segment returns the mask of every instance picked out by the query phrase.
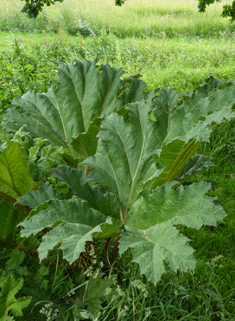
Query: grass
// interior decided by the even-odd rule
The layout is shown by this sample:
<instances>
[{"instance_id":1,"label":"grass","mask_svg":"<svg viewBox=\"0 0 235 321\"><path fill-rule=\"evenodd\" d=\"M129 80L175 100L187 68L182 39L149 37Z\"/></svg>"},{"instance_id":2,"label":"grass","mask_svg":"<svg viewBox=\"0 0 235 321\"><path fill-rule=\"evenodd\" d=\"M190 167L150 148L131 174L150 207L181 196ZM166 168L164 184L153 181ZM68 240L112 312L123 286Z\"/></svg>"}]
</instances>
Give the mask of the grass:
<instances>
[{"instance_id":1,"label":"grass","mask_svg":"<svg viewBox=\"0 0 235 321\"><path fill-rule=\"evenodd\" d=\"M43 45L56 42L58 43L64 38L60 33L54 34L36 33L38 34L28 32L22 33L20 32L2 31L0 33L0 50L3 51L11 50L14 46L15 40L20 44L25 44L22 46L26 46L30 49L36 45ZM71 36L71 39L76 38L76 37Z\"/></svg>"},{"instance_id":2,"label":"grass","mask_svg":"<svg viewBox=\"0 0 235 321\"><path fill-rule=\"evenodd\" d=\"M146 0L143 7L143 1L128 0L122 8L116 8L111 0L102 1L68 0L45 10L36 21L27 20L23 14L19 14L22 3L17 0L2 0L0 4L0 42L0 96L3 110L11 106L12 99L20 96L30 88L39 92L48 90L56 75L55 67L60 63L68 62L74 59L97 59L101 63L109 62L113 67L123 67L128 75L141 74L149 90L162 86L171 87L178 91L183 92L198 85L211 74L224 79L235 79L234 25L219 17L221 10L221 3L211 6L205 15L197 14L196 1L172 0L162 1ZM191 239L191 245L196 250L195 255L198 261L196 270L192 273L174 273L168 271L156 287L147 283L144 277L140 276L138 266L131 264L131 253L126 253L123 258L118 258L112 267L112 274L117 274L118 294L106 302L100 320L140 321L147 320L171 320L192 321L196 320L217 321L222 320L235 321L235 257L235 121L222 123L214 129L210 142L201 145L197 152L212 157L216 166L195 175L194 180L210 180L219 184L210 194L216 196L228 215L217 227L204 227L199 231L182 228L182 232ZM34 66L33 73L29 65Z\"/></svg>"},{"instance_id":3,"label":"grass","mask_svg":"<svg viewBox=\"0 0 235 321\"><path fill-rule=\"evenodd\" d=\"M93 36L86 38L79 36L69 36L62 30L55 35L51 34L45 34L11 33L3 32L0 43L0 48L6 47L10 50L7 55L10 60L16 41L23 52L27 52L28 61L32 60L39 61L35 56L36 52L39 57L42 56L46 59L56 61L50 54L53 47L56 52L66 52L67 62L75 58L79 60L87 59L92 60L96 59L101 63L109 63L114 67L122 67L128 75L140 74L146 83L149 90L153 90L157 87L170 87L180 92L192 89L202 83L204 79L208 77L212 74L217 78L226 79L235 79L235 68L234 64L235 54L234 37L226 38L185 38L181 37L169 38L163 33L161 38L148 38L142 39L130 38L120 39L113 35L103 30L101 36Z\"/></svg>"},{"instance_id":4,"label":"grass","mask_svg":"<svg viewBox=\"0 0 235 321\"><path fill-rule=\"evenodd\" d=\"M130 37L159 37L163 31L169 37L173 37L181 35L192 37L198 36L202 37L215 36L223 36L224 33L230 33L234 32L234 25L229 23L228 19L221 18L220 15L222 9L222 5L218 3L208 8L206 14L198 14L197 0L169 0L165 1L161 0L146 0L143 7L143 1L139 0L128 0L123 7L114 7L114 0L105 0L101 2L94 0L82 0L78 1L74 0L67 0L62 3L58 3L54 6L46 7L40 16L35 21L26 19L24 13L19 13L22 7L22 3L18 0L2 0L0 6L0 30L5 30L25 32L25 31L36 32L56 32L61 28L71 34L75 34L79 33L85 36L92 34L100 35L100 31L104 29L121 38ZM222 3L229 3L232 1L226 1Z\"/></svg>"}]
</instances>

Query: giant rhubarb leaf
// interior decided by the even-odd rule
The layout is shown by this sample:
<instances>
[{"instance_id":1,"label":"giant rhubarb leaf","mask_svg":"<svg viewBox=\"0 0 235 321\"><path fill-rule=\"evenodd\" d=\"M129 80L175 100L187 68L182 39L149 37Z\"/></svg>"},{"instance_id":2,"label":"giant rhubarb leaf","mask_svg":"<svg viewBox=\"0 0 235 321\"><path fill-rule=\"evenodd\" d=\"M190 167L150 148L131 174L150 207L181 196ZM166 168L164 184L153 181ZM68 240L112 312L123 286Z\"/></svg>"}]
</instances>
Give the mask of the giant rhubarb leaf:
<instances>
[{"instance_id":1,"label":"giant rhubarb leaf","mask_svg":"<svg viewBox=\"0 0 235 321\"><path fill-rule=\"evenodd\" d=\"M182 100L178 103L177 107L172 110L169 121L170 124L167 138L167 143L168 143L176 139L183 141L186 143L193 139L197 142L204 141L208 142L211 134L213 124L218 124L224 121L224 119L230 119L234 117L233 108L235 101L235 88L234 84L230 82L222 84L212 78L210 78L202 87L198 87L193 93L191 97L184 96ZM211 91L208 93L208 88Z\"/></svg>"},{"instance_id":2,"label":"giant rhubarb leaf","mask_svg":"<svg viewBox=\"0 0 235 321\"><path fill-rule=\"evenodd\" d=\"M195 158L191 159L201 142L209 140L212 125L221 123L226 119L230 119L235 116L232 109L235 102L235 86L231 83L221 85L221 81L210 78L205 84L199 87L188 96L183 96L182 100L177 103L173 108L168 108L169 112L162 113L162 108L157 108L153 111L153 115L156 119L160 119L167 131L167 137L162 147L154 152L154 161L164 166L164 169L158 177L152 177L145 181L145 185L154 188L167 182L174 180L184 168L189 161L191 166L197 166L195 162L199 162ZM172 101L175 102L175 98L166 93L171 91L168 89L161 89L158 95L152 99L159 106L164 106L163 99L166 95L170 98L168 104L172 106Z\"/></svg>"},{"instance_id":3,"label":"giant rhubarb leaf","mask_svg":"<svg viewBox=\"0 0 235 321\"><path fill-rule=\"evenodd\" d=\"M48 208L20 224L26 228L20 233L24 236L29 236L31 233L35 235L45 227L55 227L45 235L41 244L38 249L40 260L44 259L47 255L48 250L61 243L60 247L64 254L64 258L71 263L78 259L81 252L84 252L85 248L85 241L92 241L92 236L99 237L110 237L117 234L117 229L121 225L116 223L113 225L114 220L108 218L103 214L96 210L90 208L86 203L79 199L73 199L69 201L63 200L52 200Z\"/></svg>"},{"instance_id":4,"label":"giant rhubarb leaf","mask_svg":"<svg viewBox=\"0 0 235 321\"><path fill-rule=\"evenodd\" d=\"M127 107L130 117L130 122L126 123L123 117L114 113L107 117L102 124L102 129L98 135L99 141L97 151L95 155L88 158L82 163L93 168L89 178L108 188L112 192L116 194L122 205L122 220L124 222L129 209L138 196L137 189L145 177L153 163L153 152L157 147L162 145L164 138L164 134L159 131L158 123L150 119L150 114L155 106L150 104L142 103L135 103Z\"/></svg>"},{"instance_id":5,"label":"giant rhubarb leaf","mask_svg":"<svg viewBox=\"0 0 235 321\"><path fill-rule=\"evenodd\" d=\"M17 202L23 205L29 206L31 208L35 208L40 205L53 199L60 199L58 200L68 199L72 198L73 194L69 192L67 194L63 193L59 193L57 190L53 189L51 185L43 183L42 183L38 189L33 191L28 191L28 193L22 196L17 199Z\"/></svg>"},{"instance_id":6,"label":"giant rhubarb leaf","mask_svg":"<svg viewBox=\"0 0 235 321\"><path fill-rule=\"evenodd\" d=\"M167 182L173 181L180 173L185 167L188 162L192 163L192 166L196 166L195 165L196 160L192 158L196 150L200 144L200 142L196 143L193 139L186 143L177 139L168 143L164 143L163 148L159 150L154 152L154 161L164 166L164 170L161 173L157 178L150 179L145 183L145 187L151 185L151 188L165 184Z\"/></svg>"},{"instance_id":7,"label":"giant rhubarb leaf","mask_svg":"<svg viewBox=\"0 0 235 321\"><path fill-rule=\"evenodd\" d=\"M64 199L69 199L76 195L83 200L87 201L90 207L98 210L102 213L107 216L111 216L115 218L119 218L119 205L116 198L114 194L109 192L102 192L98 186L92 186L89 184L89 180L87 176L80 170L71 168L67 166L63 166L57 169L52 169L49 174L49 175L57 178L59 182L67 183L69 187L69 191L66 193L60 193L47 184L41 184L38 190L30 191L26 194L18 198L17 202L23 205L29 206L31 208L36 208L40 205L53 199L63 200Z\"/></svg>"},{"instance_id":8,"label":"giant rhubarb leaf","mask_svg":"<svg viewBox=\"0 0 235 321\"><path fill-rule=\"evenodd\" d=\"M146 230L152 226L165 222L169 222L171 224L183 224L189 227L198 229L203 225L214 225L215 227L217 221L223 219L226 215L223 210L222 207L213 203L213 198L204 195L211 189L211 184L204 182L195 183L186 187L182 186L182 185L175 190L171 188L178 182L171 182L164 185L153 190L146 189L141 193L141 197L134 203L128 214L128 217L126 223L130 226L143 230Z\"/></svg>"},{"instance_id":9,"label":"giant rhubarb leaf","mask_svg":"<svg viewBox=\"0 0 235 321\"><path fill-rule=\"evenodd\" d=\"M179 234L176 228L166 223L161 223L163 224L153 226L146 230L140 230L126 226L120 242L120 255L128 248L132 248L134 252L133 261L140 265L141 273L146 275L147 279L155 284L159 281L162 275L165 271L164 260L168 263L173 272L180 268L183 271L194 270L196 263L196 261L192 255L194 250L187 244L188 239L184 236Z\"/></svg>"},{"instance_id":10,"label":"giant rhubarb leaf","mask_svg":"<svg viewBox=\"0 0 235 321\"><path fill-rule=\"evenodd\" d=\"M115 218L119 218L119 205L116 198L114 194L110 192L102 192L98 186L91 186L88 178L82 171L75 169L70 168L66 166L59 167L61 168L51 170L50 173L51 176L57 177L59 182L66 182L70 188L72 193L82 199L88 202L90 207L98 210L107 216L111 216Z\"/></svg>"},{"instance_id":11,"label":"giant rhubarb leaf","mask_svg":"<svg viewBox=\"0 0 235 321\"><path fill-rule=\"evenodd\" d=\"M93 155L96 150L97 141L96 136L100 126L100 117L107 115L123 106L147 95L144 93L145 85L142 81L136 79L130 80L131 85L125 85L125 81L119 79L124 73L122 69L116 69L112 68L108 65L98 67L95 62L90 62L86 60L82 62L75 61L69 65L61 65L58 74L56 91L50 90L45 94L36 94L32 92L27 93L19 99L14 100L13 105L15 108L8 110L4 118L3 128L11 131L15 131L24 125L26 131L37 137L43 137L47 139L49 143L55 146L61 146L68 149L73 157L77 157L80 161L85 159L88 155Z\"/></svg>"},{"instance_id":12,"label":"giant rhubarb leaf","mask_svg":"<svg viewBox=\"0 0 235 321\"><path fill-rule=\"evenodd\" d=\"M222 220L226 215L222 208L214 204L212 198L204 195L210 188L210 184L203 182L193 184L187 187L180 186L177 190L172 189L174 182L170 182L152 191L148 189L144 190L141 197L133 205L128 215L124 232L120 241L120 250L122 254L128 247L132 248L134 252L133 261L140 263L141 273L146 274L147 278L156 284L159 281L161 276L165 271L164 260L168 263L173 272L179 269L186 271L190 269L194 269L196 261L192 255L193 249L186 243L190 240L180 234L178 230L172 225L179 224L198 229L203 225L216 225L217 220Z\"/></svg>"}]
</instances>

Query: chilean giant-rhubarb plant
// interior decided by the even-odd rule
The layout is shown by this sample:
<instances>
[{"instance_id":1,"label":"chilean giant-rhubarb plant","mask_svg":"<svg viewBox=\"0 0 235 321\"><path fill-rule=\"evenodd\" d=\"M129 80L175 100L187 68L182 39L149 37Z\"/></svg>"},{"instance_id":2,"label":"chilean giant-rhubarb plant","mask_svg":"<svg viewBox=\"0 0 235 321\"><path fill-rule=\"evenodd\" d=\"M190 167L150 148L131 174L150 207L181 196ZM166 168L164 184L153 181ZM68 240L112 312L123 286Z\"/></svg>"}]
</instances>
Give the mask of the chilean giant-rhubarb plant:
<instances>
[{"instance_id":1,"label":"chilean giant-rhubarb plant","mask_svg":"<svg viewBox=\"0 0 235 321\"><path fill-rule=\"evenodd\" d=\"M59 244L65 259L73 263L85 249L85 243L100 238L115 238L121 255L130 247L133 251L133 260L140 265L140 271L151 281L156 284L165 270L165 262L174 272L178 269L185 271L196 268L193 250L188 243L188 238L181 234L175 225L180 224L197 229L205 225L214 225L226 215L221 206L215 204L213 198L206 195L211 186L206 182L194 183L185 187L182 183L185 178L213 164L209 158L194 153L201 142L209 141L212 126L234 117L233 108L235 101L235 85L231 82L226 83L211 78L199 87L183 96L171 89L160 89L150 93L146 92L144 83L136 78L119 79L123 74L122 69L114 69L107 65L98 67L94 62L83 61L60 66L57 87L46 94L35 94L31 92L14 101L15 108L9 109L4 117L3 127L9 131L14 131L25 125L24 129L34 137L46 138L51 145L63 147L67 152L63 155L67 165L50 170L49 175L68 185L67 193L60 193L47 184L41 184L38 190L30 191L17 199L18 203L34 208L29 218L21 223L23 236L35 235L47 227L49 231L44 236L38 249L40 260L44 259L50 249Z\"/></svg>"}]
</instances>

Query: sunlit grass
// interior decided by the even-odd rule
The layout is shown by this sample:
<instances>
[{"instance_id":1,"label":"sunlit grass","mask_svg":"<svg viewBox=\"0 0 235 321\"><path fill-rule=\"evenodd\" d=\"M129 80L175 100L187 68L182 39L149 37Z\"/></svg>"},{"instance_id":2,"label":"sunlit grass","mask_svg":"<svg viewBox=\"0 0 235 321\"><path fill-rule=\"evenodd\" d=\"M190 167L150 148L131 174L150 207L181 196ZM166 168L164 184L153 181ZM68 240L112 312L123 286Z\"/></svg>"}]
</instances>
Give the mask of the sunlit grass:
<instances>
[{"instance_id":1,"label":"sunlit grass","mask_svg":"<svg viewBox=\"0 0 235 321\"><path fill-rule=\"evenodd\" d=\"M0 4L0 30L40 32L56 32L61 28L72 34L80 33L86 35L94 33L98 36L103 28L104 29L120 37L128 37L133 36L138 37L159 36L162 31L169 37L182 35L190 37L193 36L211 36L234 32L234 25L229 23L228 19L221 18L222 4L217 3L209 7L205 14L198 13L197 0L148 0L144 1L140 0L127 0L125 4L121 7L116 7L113 0L106 0L102 1L94 0L66 0L62 3L56 3L56 5L50 7L46 7L36 20L27 19L25 14L19 12L24 4L18 0L2 0ZM226 0L223 4L232 2Z\"/></svg>"},{"instance_id":2,"label":"sunlit grass","mask_svg":"<svg viewBox=\"0 0 235 321\"><path fill-rule=\"evenodd\" d=\"M203 80L213 74L215 77L223 79L235 79L235 51L234 38L210 38L206 39L197 37L193 38L170 38L163 34L158 38L148 38L142 39L130 38L120 39L112 34L102 33L100 37L94 36L85 38L73 36L68 36L61 28L60 32L54 35L52 34L9 33L5 32L0 35L0 48L11 50L14 46L14 38L18 42L20 46L30 53L34 46L41 46L41 50L50 55L53 45L53 43L57 43L62 52L67 45L70 59L76 59L81 60L85 59L92 60L96 59L101 63L108 63L117 68L123 68L127 75L140 74L147 85L148 90L152 90L158 87L170 87L180 92L183 92L201 84Z\"/></svg>"}]
</instances>

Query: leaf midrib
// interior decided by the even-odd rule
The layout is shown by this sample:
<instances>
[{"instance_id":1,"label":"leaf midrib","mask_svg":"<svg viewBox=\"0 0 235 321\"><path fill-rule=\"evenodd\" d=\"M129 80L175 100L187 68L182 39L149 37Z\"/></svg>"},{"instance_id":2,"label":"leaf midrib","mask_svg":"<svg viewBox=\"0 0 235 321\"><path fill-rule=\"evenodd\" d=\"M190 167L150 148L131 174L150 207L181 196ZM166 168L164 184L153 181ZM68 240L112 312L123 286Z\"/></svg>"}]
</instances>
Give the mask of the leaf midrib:
<instances>
[{"instance_id":1,"label":"leaf midrib","mask_svg":"<svg viewBox=\"0 0 235 321\"><path fill-rule=\"evenodd\" d=\"M124 143L123 140L116 127L114 123L114 125L116 132L121 140L124 147L123 151L124 150L125 151L128 162L130 174L132 182L128 198L125 210L124 217L124 222L125 222L127 217L128 207L133 189L136 176L138 172L139 166L142 158L143 152L145 145L146 136L144 135L143 130L142 124L141 122L141 118L139 117L141 129L142 134L143 138L141 153L140 154L138 163L133 177L132 175L130 163L130 160L129 160L127 151ZM116 184L118 185L118 182L116 181L117 182ZM119 196L120 198L120 193ZM116 175L115 176L116 178ZM119 188L118 189L119 191Z\"/></svg>"}]
</instances>

